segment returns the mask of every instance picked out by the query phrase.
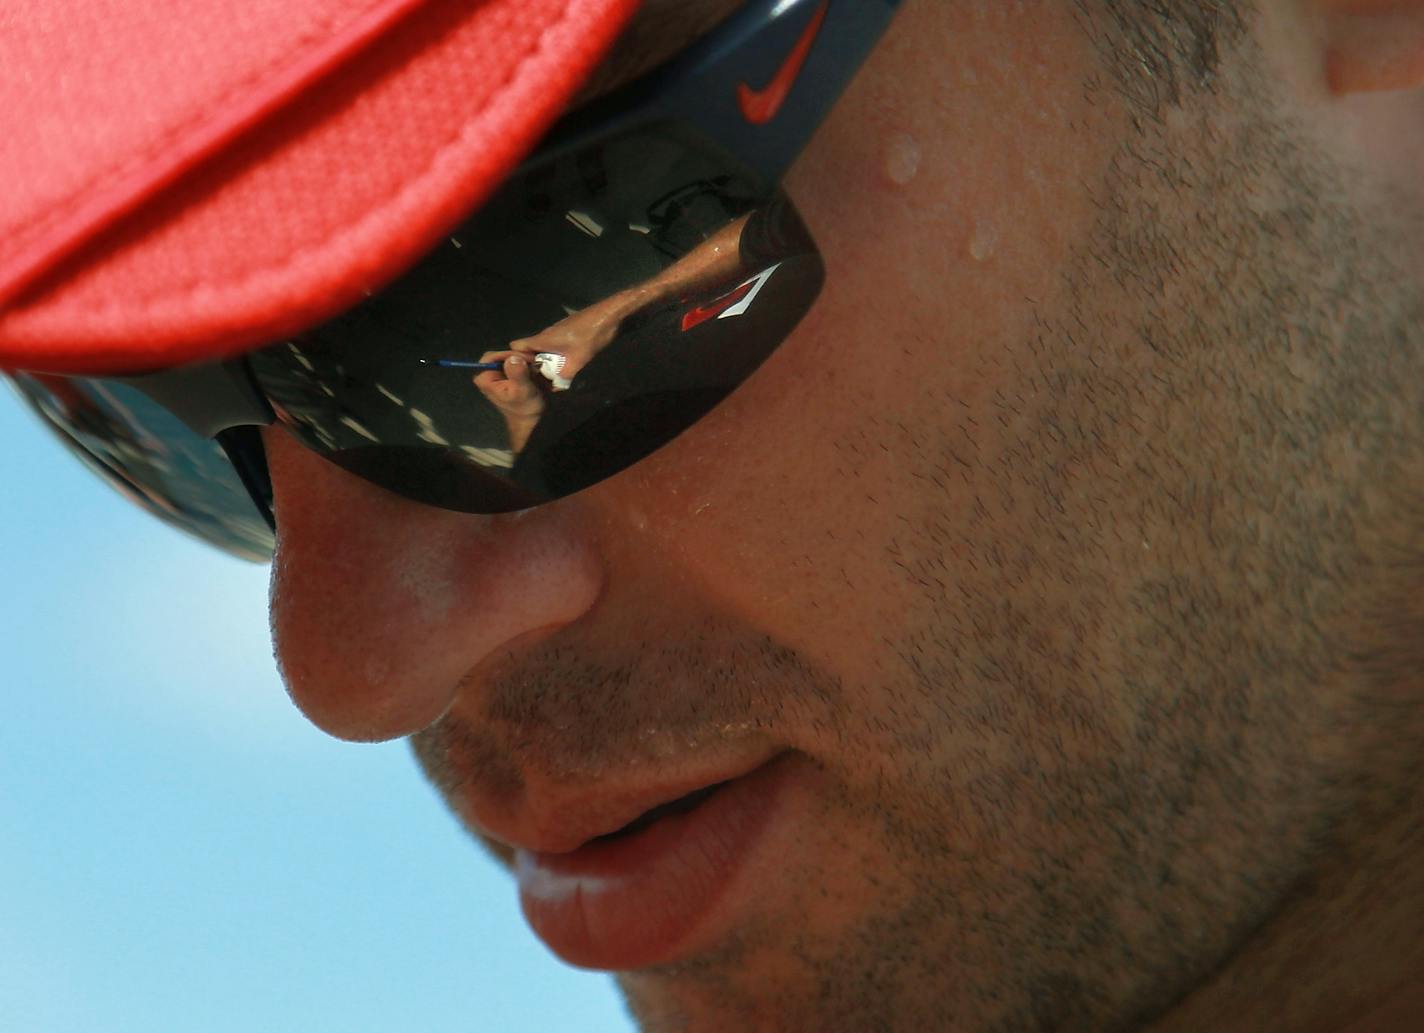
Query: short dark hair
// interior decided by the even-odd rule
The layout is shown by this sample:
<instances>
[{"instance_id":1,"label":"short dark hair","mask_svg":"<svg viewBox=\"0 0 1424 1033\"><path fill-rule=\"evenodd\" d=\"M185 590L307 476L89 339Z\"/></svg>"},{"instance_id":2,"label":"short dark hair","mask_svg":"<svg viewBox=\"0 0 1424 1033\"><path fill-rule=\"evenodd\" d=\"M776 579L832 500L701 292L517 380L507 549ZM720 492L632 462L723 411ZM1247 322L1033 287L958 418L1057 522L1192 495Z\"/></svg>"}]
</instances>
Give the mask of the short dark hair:
<instances>
[{"instance_id":1,"label":"short dark hair","mask_svg":"<svg viewBox=\"0 0 1424 1033\"><path fill-rule=\"evenodd\" d=\"M1250 0L1076 0L1079 15L1088 22L1106 65L1114 72L1126 96L1139 110L1155 112L1180 104L1189 93L1213 88L1224 55L1246 32L1246 7Z\"/></svg>"}]
</instances>

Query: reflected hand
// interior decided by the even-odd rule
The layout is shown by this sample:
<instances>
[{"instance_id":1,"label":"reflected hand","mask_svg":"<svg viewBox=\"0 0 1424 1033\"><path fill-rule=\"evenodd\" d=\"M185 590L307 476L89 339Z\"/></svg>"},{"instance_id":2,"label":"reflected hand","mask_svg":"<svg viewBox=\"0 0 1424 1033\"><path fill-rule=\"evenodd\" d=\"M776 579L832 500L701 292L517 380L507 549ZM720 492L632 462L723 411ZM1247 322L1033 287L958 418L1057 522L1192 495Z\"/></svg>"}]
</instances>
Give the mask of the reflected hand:
<instances>
[{"instance_id":1,"label":"reflected hand","mask_svg":"<svg viewBox=\"0 0 1424 1033\"><path fill-rule=\"evenodd\" d=\"M533 379L529 357L520 351L496 351L484 353L480 362L503 361L503 369L499 371L485 371L474 377L472 381L484 396L505 418L512 449L517 453L522 451L547 406L547 398Z\"/></svg>"},{"instance_id":2,"label":"reflected hand","mask_svg":"<svg viewBox=\"0 0 1424 1033\"><path fill-rule=\"evenodd\" d=\"M555 353L566 357L561 376L571 380L598 354L614 340L624 320L641 306L641 300L635 291L616 294L569 316L535 335L511 342L511 349L532 354L544 352Z\"/></svg>"}]
</instances>

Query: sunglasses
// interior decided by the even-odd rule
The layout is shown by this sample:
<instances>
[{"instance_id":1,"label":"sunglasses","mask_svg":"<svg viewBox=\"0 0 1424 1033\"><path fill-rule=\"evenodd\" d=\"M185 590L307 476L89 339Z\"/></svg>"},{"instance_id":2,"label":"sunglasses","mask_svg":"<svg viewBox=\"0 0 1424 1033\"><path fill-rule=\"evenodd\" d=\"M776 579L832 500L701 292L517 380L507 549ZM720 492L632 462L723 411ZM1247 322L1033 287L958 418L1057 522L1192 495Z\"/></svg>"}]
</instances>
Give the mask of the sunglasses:
<instances>
[{"instance_id":1,"label":"sunglasses","mask_svg":"<svg viewBox=\"0 0 1424 1033\"><path fill-rule=\"evenodd\" d=\"M790 334L821 292L824 268L810 235L778 183L888 26L899 0L754 0L667 66L566 118L495 195L404 276L351 310L303 334L226 361L102 378L19 372L6 374L27 403L96 472L160 518L232 554L263 561L274 545L273 495L258 428L279 424L306 447L358 477L417 502L456 511L488 514L528 508L568 496L620 472L678 436L743 383Z\"/></svg>"}]
</instances>

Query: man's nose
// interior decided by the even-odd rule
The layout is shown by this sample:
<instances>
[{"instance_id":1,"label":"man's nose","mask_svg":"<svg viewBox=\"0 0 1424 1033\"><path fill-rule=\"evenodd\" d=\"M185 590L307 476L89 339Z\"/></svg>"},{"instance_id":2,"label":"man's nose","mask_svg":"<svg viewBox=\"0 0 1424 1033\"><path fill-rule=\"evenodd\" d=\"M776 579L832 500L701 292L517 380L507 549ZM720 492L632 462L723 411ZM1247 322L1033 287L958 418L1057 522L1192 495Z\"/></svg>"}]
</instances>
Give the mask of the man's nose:
<instances>
[{"instance_id":1,"label":"man's nose","mask_svg":"<svg viewBox=\"0 0 1424 1033\"><path fill-rule=\"evenodd\" d=\"M575 507L555 504L521 516L490 517L452 513L403 500L357 478L301 447L282 430L270 429L264 435L274 488L279 541L271 579L271 619L277 659L292 699L315 724L332 735L351 740L378 741L413 734L441 717L464 687L475 683L479 667L513 647L523 647L581 618L598 599L604 574L591 527L581 526Z\"/></svg>"}]
</instances>

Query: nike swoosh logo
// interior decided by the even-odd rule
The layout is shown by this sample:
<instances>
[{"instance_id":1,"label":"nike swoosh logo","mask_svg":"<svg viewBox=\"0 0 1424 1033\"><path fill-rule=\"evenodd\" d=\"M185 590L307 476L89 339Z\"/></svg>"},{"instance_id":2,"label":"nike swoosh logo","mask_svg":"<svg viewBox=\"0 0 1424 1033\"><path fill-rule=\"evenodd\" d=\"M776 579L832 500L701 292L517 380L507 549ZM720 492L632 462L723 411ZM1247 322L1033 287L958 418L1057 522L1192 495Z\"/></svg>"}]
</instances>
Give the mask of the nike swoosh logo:
<instances>
[{"instance_id":1,"label":"nike swoosh logo","mask_svg":"<svg viewBox=\"0 0 1424 1033\"><path fill-rule=\"evenodd\" d=\"M738 102L744 117L751 125L763 125L772 121L780 111L802 70L815 42L828 11L830 0L822 0L821 5L787 59L766 87L758 90L743 82L738 85Z\"/></svg>"},{"instance_id":2,"label":"nike swoosh logo","mask_svg":"<svg viewBox=\"0 0 1424 1033\"><path fill-rule=\"evenodd\" d=\"M727 294L707 305L694 308L684 314L681 331L686 332L712 319L724 319L745 315L771 278L784 263L777 263L743 283Z\"/></svg>"},{"instance_id":3,"label":"nike swoosh logo","mask_svg":"<svg viewBox=\"0 0 1424 1033\"><path fill-rule=\"evenodd\" d=\"M749 295L755 281L749 281L708 305L696 307L688 311L684 315L681 328L684 333L708 321L719 317L729 309Z\"/></svg>"}]
</instances>

